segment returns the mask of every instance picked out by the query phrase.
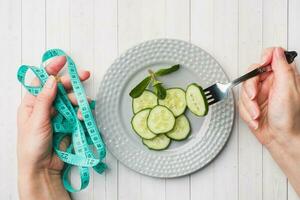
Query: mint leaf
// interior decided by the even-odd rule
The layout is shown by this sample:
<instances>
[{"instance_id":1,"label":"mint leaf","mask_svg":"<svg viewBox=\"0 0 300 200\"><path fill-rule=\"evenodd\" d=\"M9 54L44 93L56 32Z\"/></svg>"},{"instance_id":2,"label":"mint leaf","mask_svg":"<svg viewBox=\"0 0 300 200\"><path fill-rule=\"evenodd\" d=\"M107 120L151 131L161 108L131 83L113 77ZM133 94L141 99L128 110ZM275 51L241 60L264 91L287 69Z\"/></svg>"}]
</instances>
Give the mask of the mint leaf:
<instances>
[{"instance_id":1,"label":"mint leaf","mask_svg":"<svg viewBox=\"0 0 300 200\"><path fill-rule=\"evenodd\" d=\"M173 67L161 69L156 72L155 73L156 76L163 76L171 73L177 71L180 67L180 65L178 64L175 65L171 66Z\"/></svg>"},{"instance_id":2,"label":"mint leaf","mask_svg":"<svg viewBox=\"0 0 300 200\"><path fill-rule=\"evenodd\" d=\"M162 85L162 83L158 83L154 85L153 86L156 94L159 99L164 99L166 96L166 90Z\"/></svg>"},{"instance_id":3,"label":"mint leaf","mask_svg":"<svg viewBox=\"0 0 300 200\"><path fill-rule=\"evenodd\" d=\"M142 96L142 94L147 87L151 81L152 77L150 76L148 76L143 80L134 88L133 88L129 94L132 98L136 98L140 96L141 94Z\"/></svg>"}]
</instances>

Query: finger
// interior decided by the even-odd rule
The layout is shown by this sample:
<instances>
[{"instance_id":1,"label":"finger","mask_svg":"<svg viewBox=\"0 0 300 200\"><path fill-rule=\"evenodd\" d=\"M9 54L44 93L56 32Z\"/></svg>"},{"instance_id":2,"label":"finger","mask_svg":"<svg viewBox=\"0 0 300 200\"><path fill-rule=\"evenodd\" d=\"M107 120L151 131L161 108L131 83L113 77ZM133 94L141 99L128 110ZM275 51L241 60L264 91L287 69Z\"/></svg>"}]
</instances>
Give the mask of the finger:
<instances>
[{"instance_id":1,"label":"finger","mask_svg":"<svg viewBox=\"0 0 300 200\"><path fill-rule=\"evenodd\" d=\"M82 111L81 113L80 108L77 113L77 116L79 120L83 120Z\"/></svg>"},{"instance_id":2,"label":"finger","mask_svg":"<svg viewBox=\"0 0 300 200\"><path fill-rule=\"evenodd\" d=\"M270 47L265 49L264 49L262 54L261 56L261 60L260 64L263 66L267 66L267 65L271 64L274 50L275 50L275 47Z\"/></svg>"},{"instance_id":3,"label":"finger","mask_svg":"<svg viewBox=\"0 0 300 200\"><path fill-rule=\"evenodd\" d=\"M49 76L42 90L38 95L36 98L35 104L33 110L32 116L37 122L38 123L44 123L44 122L49 120L51 116L51 110L53 102L56 96L57 88L57 84L53 75Z\"/></svg>"},{"instance_id":4,"label":"finger","mask_svg":"<svg viewBox=\"0 0 300 200\"><path fill-rule=\"evenodd\" d=\"M239 105L239 112L241 117L250 128L252 130L257 130L258 126L258 122L257 120L253 120L251 117L251 116L246 109L242 100L241 102L240 100Z\"/></svg>"},{"instance_id":5,"label":"finger","mask_svg":"<svg viewBox=\"0 0 300 200\"><path fill-rule=\"evenodd\" d=\"M35 103L35 99L36 97L27 91L26 92L18 109L18 121L23 121L23 122L27 120L31 115L33 110L33 107ZM35 77L30 84L30 86L38 86L40 83L38 79L38 78Z\"/></svg>"},{"instance_id":6,"label":"finger","mask_svg":"<svg viewBox=\"0 0 300 200\"><path fill-rule=\"evenodd\" d=\"M67 147L69 146L71 141L71 137L67 136L65 137L61 140L60 146L59 144L59 149L62 151L66 151Z\"/></svg>"},{"instance_id":7,"label":"finger","mask_svg":"<svg viewBox=\"0 0 300 200\"><path fill-rule=\"evenodd\" d=\"M260 77L258 76L256 76L244 82L242 86L243 90L245 90L246 93L251 100L253 100L257 95L258 91L258 87L257 87L260 80ZM251 65L248 69L248 71L250 71L260 66L259 64L253 64L255 65Z\"/></svg>"},{"instance_id":8,"label":"finger","mask_svg":"<svg viewBox=\"0 0 300 200\"><path fill-rule=\"evenodd\" d=\"M27 106L32 106L32 108L35 102L35 99L36 97L27 91L26 92L23 99L22 98L22 103ZM29 85L32 86L39 86L40 84L40 82L38 78L36 76Z\"/></svg>"},{"instance_id":9,"label":"finger","mask_svg":"<svg viewBox=\"0 0 300 200\"><path fill-rule=\"evenodd\" d=\"M294 71L296 75L299 75L299 71L295 63L294 62L290 64Z\"/></svg>"},{"instance_id":10,"label":"finger","mask_svg":"<svg viewBox=\"0 0 300 200\"><path fill-rule=\"evenodd\" d=\"M244 104L245 108L250 115L253 120L259 119L258 118L260 114L260 110L256 100L253 100L249 99L248 95L246 94L245 90L242 90L241 93L241 97L240 97L242 101Z\"/></svg>"},{"instance_id":11,"label":"finger","mask_svg":"<svg viewBox=\"0 0 300 200\"><path fill-rule=\"evenodd\" d=\"M273 83L273 79L274 75L272 72L263 82L262 81L259 87L259 94L257 99L257 103L260 105L261 105L268 99L271 87Z\"/></svg>"},{"instance_id":12,"label":"finger","mask_svg":"<svg viewBox=\"0 0 300 200\"><path fill-rule=\"evenodd\" d=\"M18 112L17 123L20 124L24 124L30 117L32 113L33 109L33 107L32 106L28 106L21 103L21 104L18 108Z\"/></svg>"},{"instance_id":13,"label":"finger","mask_svg":"<svg viewBox=\"0 0 300 200\"><path fill-rule=\"evenodd\" d=\"M60 158L59 158L55 152L54 153L54 154L51 161L51 166L55 166L58 170L57 170L58 172L58 176L59 174L59 170L61 170L63 168L64 164L64 162L62 162ZM62 139L60 144L59 145L59 149L62 151L66 151L69 146L71 142L71 137L69 136L67 136Z\"/></svg>"},{"instance_id":14,"label":"finger","mask_svg":"<svg viewBox=\"0 0 300 200\"><path fill-rule=\"evenodd\" d=\"M78 105L78 101L77 100L74 92L71 92L67 94L68 97L73 105ZM88 102L90 103L92 100L90 97L87 97Z\"/></svg>"},{"instance_id":15,"label":"finger","mask_svg":"<svg viewBox=\"0 0 300 200\"><path fill-rule=\"evenodd\" d=\"M53 58L49 64L45 67L45 69L49 75L54 75L54 76L58 74L59 72L64 66L66 62L66 60L65 56L61 56Z\"/></svg>"},{"instance_id":16,"label":"finger","mask_svg":"<svg viewBox=\"0 0 300 200\"><path fill-rule=\"evenodd\" d=\"M65 75L65 76L60 77L60 80L62 84L63 84L65 89L68 90L72 89L72 85L71 82L70 77L69 75ZM90 72L86 70L81 70L83 71L79 71L78 73L80 81L84 81L88 79L90 76Z\"/></svg>"},{"instance_id":17,"label":"finger","mask_svg":"<svg viewBox=\"0 0 300 200\"><path fill-rule=\"evenodd\" d=\"M277 47L273 53L272 68L272 69L274 73L274 78L277 80L282 81L286 81L292 79L290 78L295 78L295 72L292 66L289 64L288 63L284 54L284 50L282 48L278 47L278 49Z\"/></svg>"}]
</instances>

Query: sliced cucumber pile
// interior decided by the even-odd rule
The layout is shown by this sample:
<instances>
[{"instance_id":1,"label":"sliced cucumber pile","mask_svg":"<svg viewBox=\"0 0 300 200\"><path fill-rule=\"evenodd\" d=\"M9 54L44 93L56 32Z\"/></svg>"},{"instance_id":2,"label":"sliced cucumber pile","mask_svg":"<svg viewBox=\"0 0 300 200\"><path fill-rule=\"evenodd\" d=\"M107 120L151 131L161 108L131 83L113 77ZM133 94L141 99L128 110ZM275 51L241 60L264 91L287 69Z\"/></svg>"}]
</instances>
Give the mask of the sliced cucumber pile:
<instances>
[{"instance_id":1,"label":"sliced cucumber pile","mask_svg":"<svg viewBox=\"0 0 300 200\"><path fill-rule=\"evenodd\" d=\"M131 122L132 126L132 127L137 134L142 138L147 139L151 139L155 137L157 135L153 133L149 130L149 129L147 125L147 119L149 115L151 109L144 109L140 111L135 115L134 115Z\"/></svg>"},{"instance_id":2,"label":"sliced cucumber pile","mask_svg":"<svg viewBox=\"0 0 300 200\"><path fill-rule=\"evenodd\" d=\"M135 114L144 109L148 108L152 108L157 105L158 98L157 97L154 93L148 90L145 90L142 94L142 95L137 98L133 98L132 107L133 107L133 111Z\"/></svg>"},{"instance_id":3,"label":"sliced cucumber pile","mask_svg":"<svg viewBox=\"0 0 300 200\"><path fill-rule=\"evenodd\" d=\"M167 148L170 144L171 143L171 139L164 134L160 134L158 135L154 138L149 140L145 139L142 140L144 145L146 145L149 149L156 150L163 150Z\"/></svg>"},{"instance_id":4,"label":"sliced cucumber pile","mask_svg":"<svg viewBox=\"0 0 300 200\"><path fill-rule=\"evenodd\" d=\"M163 105L170 109L174 115L176 117L184 113L184 112L186 108L186 103L185 92L183 89L179 88L172 88L166 90L166 95L165 99L159 99L159 105Z\"/></svg>"},{"instance_id":5,"label":"sliced cucumber pile","mask_svg":"<svg viewBox=\"0 0 300 200\"><path fill-rule=\"evenodd\" d=\"M166 97L163 99L159 99L156 94L149 90L144 90L140 96L132 99L132 107L134 115L132 118L131 123L133 129L137 135L141 137L143 144L151 150L163 150L168 148L172 140L179 141L187 139L191 132L191 128L189 120L184 114L187 106L193 114L200 116L205 116L208 112L208 104L202 88L194 82L188 86L186 91L180 88L170 88L166 90Z\"/></svg>"},{"instance_id":6,"label":"sliced cucumber pile","mask_svg":"<svg viewBox=\"0 0 300 200\"><path fill-rule=\"evenodd\" d=\"M174 128L175 122L175 118L173 114L167 107L159 105L157 105L151 110L147 121L150 131L156 134L166 133Z\"/></svg>"},{"instance_id":7,"label":"sliced cucumber pile","mask_svg":"<svg viewBox=\"0 0 300 200\"><path fill-rule=\"evenodd\" d=\"M168 135L166 136L174 140L176 140L178 141L186 139L189 136L190 132L190 124L186 116L184 115L180 115L180 116L176 118L175 125L173 129L165 135Z\"/></svg>"},{"instance_id":8,"label":"sliced cucumber pile","mask_svg":"<svg viewBox=\"0 0 300 200\"><path fill-rule=\"evenodd\" d=\"M205 116L208 112L208 105L205 94L204 93L202 87L194 83L188 86L186 92L186 98L187 106L191 112L198 116Z\"/></svg>"}]
</instances>

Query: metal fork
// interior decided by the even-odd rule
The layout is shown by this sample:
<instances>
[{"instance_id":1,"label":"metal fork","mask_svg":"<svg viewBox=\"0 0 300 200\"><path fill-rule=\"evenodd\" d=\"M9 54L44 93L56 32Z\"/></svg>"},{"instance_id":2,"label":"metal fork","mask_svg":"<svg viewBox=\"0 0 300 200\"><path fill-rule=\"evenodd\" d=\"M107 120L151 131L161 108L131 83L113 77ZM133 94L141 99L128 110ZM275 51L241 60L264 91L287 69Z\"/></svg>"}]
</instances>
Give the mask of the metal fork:
<instances>
[{"instance_id":1,"label":"metal fork","mask_svg":"<svg viewBox=\"0 0 300 200\"><path fill-rule=\"evenodd\" d=\"M226 97L230 89L235 86L242 82L247 80L258 75L271 70L269 66L261 66L257 68L234 80L234 81L224 84L220 83L216 83L212 85L205 89L204 90L208 103L208 105L212 105L220 101ZM297 55L297 51L285 51L284 53L288 63L292 63Z\"/></svg>"}]
</instances>

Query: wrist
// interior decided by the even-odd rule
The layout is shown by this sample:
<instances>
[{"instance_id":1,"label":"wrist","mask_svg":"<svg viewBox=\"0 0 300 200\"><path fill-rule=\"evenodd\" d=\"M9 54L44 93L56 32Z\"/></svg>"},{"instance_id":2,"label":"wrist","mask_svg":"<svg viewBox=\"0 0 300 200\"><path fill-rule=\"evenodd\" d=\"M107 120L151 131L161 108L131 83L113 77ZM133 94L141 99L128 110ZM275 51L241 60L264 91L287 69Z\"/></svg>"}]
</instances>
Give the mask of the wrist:
<instances>
[{"instance_id":1,"label":"wrist","mask_svg":"<svg viewBox=\"0 0 300 200\"><path fill-rule=\"evenodd\" d=\"M60 174L57 172L52 172L51 170L47 169L40 169L38 170L32 169L24 171L25 170L20 169L18 178L19 176L18 182L20 198L21 200L25 200L30 199L30 200L41 199L50 199L48 200L57 199L70 199L68 192L64 189L61 179Z\"/></svg>"},{"instance_id":2,"label":"wrist","mask_svg":"<svg viewBox=\"0 0 300 200\"><path fill-rule=\"evenodd\" d=\"M300 153L299 149L300 143L300 139L299 134L290 134L286 133L288 134L278 134L277 133L278 137L274 138L271 143L266 146L266 147L272 156L273 158L282 170L287 177L297 193L300 197L300 173L299 169L300 163ZM286 135L283 138L282 135Z\"/></svg>"},{"instance_id":3,"label":"wrist","mask_svg":"<svg viewBox=\"0 0 300 200\"><path fill-rule=\"evenodd\" d=\"M271 142L265 145L265 146L274 157L275 155L278 159L287 161L294 160L294 161L299 159L300 151L299 153L298 149L300 145L300 138L298 133L286 132L287 133L278 132L274 133L274 132L269 131L270 139L271 137Z\"/></svg>"}]
</instances>

